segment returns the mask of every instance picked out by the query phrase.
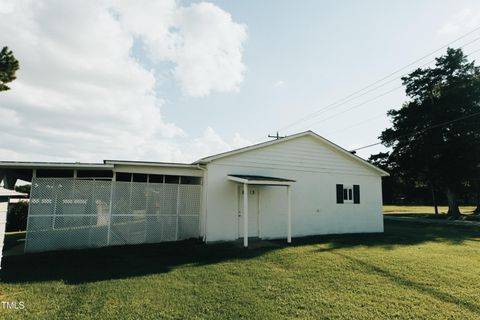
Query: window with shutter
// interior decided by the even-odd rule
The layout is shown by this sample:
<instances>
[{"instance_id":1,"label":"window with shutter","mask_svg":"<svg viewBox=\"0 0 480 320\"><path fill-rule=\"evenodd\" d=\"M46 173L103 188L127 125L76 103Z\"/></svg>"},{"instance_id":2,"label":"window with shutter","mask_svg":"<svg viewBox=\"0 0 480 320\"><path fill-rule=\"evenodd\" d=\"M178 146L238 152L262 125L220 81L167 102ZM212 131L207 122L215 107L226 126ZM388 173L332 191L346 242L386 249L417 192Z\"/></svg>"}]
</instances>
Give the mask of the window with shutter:
<instances>
[{"instance_id":1,"label":"window with shutter","mask_svg":"<svg viewBox=\"0 0 480 320\"><path fill-rule=\"evenodd\" d=\"M360 187L359 185L347 186L341 184L337 184L336 187L337 199L337 203L350 203L359 204L360 202Z\"/></svg>"},{"instance_id":2,"label":"window with shutter","mask_svg":"<svg viewBox=\"0 0 480 320\"><path fill-rule=\"evenodd\" d=\"M353 202L356 204L360 204L360 186L358 185L354 185L353 188Z\"/></svg>"},{"instance_id":3,"label":"window with shutter","mask_svg":"<svg viewBox=\"0 0 480 320\"><path fill-rule=\"evenodd\" d=\"M342 184L337 184L336 187L336 193L337 203L343 203L344 195L344 189Z\"/></svg>"}]
</instances>

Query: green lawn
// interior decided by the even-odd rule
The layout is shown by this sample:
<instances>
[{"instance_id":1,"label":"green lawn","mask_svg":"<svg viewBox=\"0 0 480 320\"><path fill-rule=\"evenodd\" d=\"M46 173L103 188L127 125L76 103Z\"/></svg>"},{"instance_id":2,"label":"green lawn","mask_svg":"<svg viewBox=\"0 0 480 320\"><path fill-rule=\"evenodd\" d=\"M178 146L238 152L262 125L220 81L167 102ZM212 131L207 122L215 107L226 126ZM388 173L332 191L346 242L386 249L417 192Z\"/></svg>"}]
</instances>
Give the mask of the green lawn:
<instances>
[{"instance_id":1,"label":"green lawn","mask_svg":"<svg viewBox=\"0 0 480 320\"><path fill-rule=\"evenodd\" d=\"M480 319L480 232L479 228L393 222L387 222L385 234L320 237L294 239L294 245L286 247L283 241L267 243L268 247L246 250L230 243L226 244L204 245L196 242L113 248L7 257L2 268L0 289L1 301L23 301L26 307L24 311L0 309L2 319L42 318L47 319L99 319L106 318L129 319L204 319L290 319L294 318L327 319Z\"/></svg>"},{"instance_id":2,"label":"green lawn","mask_svg":"<svg viewBox=\"0 0 480 320\"><path fill-rule=\"evenodd\" d=\"M407 213L433 214L435 213L433 206L412 206L404 205L400 206L390 205L385 205L383 208L385 214L392 214L396 213L400 214ZM462 214L468 214L475 210L476 206L462 206L459 208ZM439 213L446 214L448 210L448 206L438 206Z\"/></svg>"}]
</instances>

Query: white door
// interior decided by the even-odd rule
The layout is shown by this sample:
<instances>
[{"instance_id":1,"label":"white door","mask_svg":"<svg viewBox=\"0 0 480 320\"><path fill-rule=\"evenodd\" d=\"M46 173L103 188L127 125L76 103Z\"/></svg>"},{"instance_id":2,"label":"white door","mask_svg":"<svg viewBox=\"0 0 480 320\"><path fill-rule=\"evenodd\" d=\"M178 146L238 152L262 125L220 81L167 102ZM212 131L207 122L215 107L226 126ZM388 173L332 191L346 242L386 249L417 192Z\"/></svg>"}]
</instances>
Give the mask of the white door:
<instances>
[{"instance_id":1,"label":"white door","mask_svg":"<svg viewBox=\"0 0 480 320\"><path fill-rule=\"evenodd\" d=\"M249 192L248 199L248 237L259 237L259 204L258 187L253 187L249 186L248 191ZM239 224L238 222L239 230L239 237L243 237L243 184L238 189L238 214Z\"/></svg>"}]
</instances>

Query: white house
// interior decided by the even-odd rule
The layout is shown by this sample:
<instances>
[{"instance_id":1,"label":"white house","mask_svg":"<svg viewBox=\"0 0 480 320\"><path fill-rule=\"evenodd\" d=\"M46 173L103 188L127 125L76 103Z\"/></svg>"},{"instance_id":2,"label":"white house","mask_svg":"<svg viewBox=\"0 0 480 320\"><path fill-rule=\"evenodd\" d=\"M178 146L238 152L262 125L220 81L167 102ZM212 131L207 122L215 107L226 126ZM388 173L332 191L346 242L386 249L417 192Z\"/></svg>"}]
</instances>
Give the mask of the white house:
<instances>
[{"instance_id":1,"label":"white house","mask_svg":"<svg viewBox=\"0 0 480 320\"><path fill-rule=\"evenodd\" d=\"M13 187L17 179L32 181L26 247L27 252L168 241L197 237L209 242L243 239L244 246L248 246L248 237L265 239L286 238L289 243L292 237L327 234L383 232L381 177L389 174L355 155L312 132L308 131L286 137L207 157L190 164L164 163L107 160L99 164L72 163L0 162L0 175L6 187Z\"/></svg>"}]
</instances>

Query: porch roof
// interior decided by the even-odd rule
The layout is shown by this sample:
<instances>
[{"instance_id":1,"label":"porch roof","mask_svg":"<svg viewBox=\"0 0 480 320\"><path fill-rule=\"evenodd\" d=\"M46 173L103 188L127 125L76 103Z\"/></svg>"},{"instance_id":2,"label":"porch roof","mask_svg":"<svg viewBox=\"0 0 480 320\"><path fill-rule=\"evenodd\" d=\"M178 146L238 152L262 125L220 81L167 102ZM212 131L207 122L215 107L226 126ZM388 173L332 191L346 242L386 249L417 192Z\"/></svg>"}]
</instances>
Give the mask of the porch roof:
<instances>
[{"instance_id":1,"label":"porch roof","mask_svg":"<svg viewBox=\"0 0 480 320\"><path fill-rule=\"evenodd\" d=\"M29 194L17 192L13 190L6 189L2 187L0 187L0 198L18 197L27 197L28 195Z\"/></svg>"},{"instance_id":2,"label":"porch roof","mask_svg":"<svg viewBox=\"0 0 480 320\"><path fill-rule=\"evenodd\" d=\"M275 186L273 185L283 186L287 186L291 185L297 181L289 179L284 178L253 175L230 174L227 176L229 180L240 183L254 185L268 185Z\"/></svg>"}]
</instances>

